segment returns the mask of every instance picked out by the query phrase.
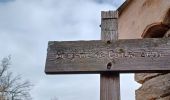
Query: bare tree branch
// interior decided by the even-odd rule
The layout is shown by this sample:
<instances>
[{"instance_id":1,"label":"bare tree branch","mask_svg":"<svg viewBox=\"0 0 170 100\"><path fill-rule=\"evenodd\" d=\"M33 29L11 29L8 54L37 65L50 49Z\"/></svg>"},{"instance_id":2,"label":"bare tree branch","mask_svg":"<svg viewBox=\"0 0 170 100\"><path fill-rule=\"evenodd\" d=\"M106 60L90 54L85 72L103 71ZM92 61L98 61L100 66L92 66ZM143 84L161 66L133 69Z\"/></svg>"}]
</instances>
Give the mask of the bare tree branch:
<instances>
[{"instance_id":1,"label":"bare tree branch","mask_svg":"<svg viewBox=\"0 0 170 100\"><path fill-rule=\"evenodd\" d=\"M9 56L7 57L2 59L1 63L0 67L1 65L0 70L0 77L2 77L4 73L8 70L10 63L11 57Z\"/></svg>"},{"instance_id":2,"label":"bare tree branch","mask_svg":"<svg viewBox=\"0 0 170 100\"><path fill-rule=\"evenodd\" d=\"M28 81L23 81L20 75L16 76L14 76L12 72L9 71L9 67L11 58L10 56L8 57L7 57L3 59L2 60L0 66L0 100L31 100L31 97L29 92L31 87L34 86Z\"/></svg>"}]
</instances>

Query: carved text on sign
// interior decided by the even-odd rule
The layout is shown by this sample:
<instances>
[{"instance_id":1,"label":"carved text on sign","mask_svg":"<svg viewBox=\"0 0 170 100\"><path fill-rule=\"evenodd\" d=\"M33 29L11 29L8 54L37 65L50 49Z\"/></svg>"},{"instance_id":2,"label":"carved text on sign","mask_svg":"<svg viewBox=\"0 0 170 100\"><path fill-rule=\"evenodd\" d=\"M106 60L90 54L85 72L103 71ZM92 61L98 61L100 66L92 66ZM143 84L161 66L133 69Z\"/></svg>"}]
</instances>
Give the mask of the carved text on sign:
<instances>
[{"instance_id":1,"label":"carved text on sign","mask_svg":"<svg viewBox=\"0 0 170 100\"><path fill-rule=\"evenodd\" d=\"M127 73L142 72L144 71L149 72L156 72L161 73L166 71L169 70L170 62L170 38L156 38L154 39L136 39L112 41L108 42L109 41L102 41L98 40L92 41L69 41L63 42L53 41L49 42L47 57L46 62L46 72L51 73L75 73L81 73L79 72L88 73L101 73L105 72L109 70L111 72L129 72Z\"/></svg>"},{"instance_id":2,"label":"carved text on sign","mask_svg":"<svg viewBox=\"0 0 170 100\"><path fill-rule=\"evenodd\" d=\"M96 59L108 58L109 56L109 59L122 58L135 58L139 57L137 58L141 57L139 58L152 57L162 57L166 55L163 52L159 51L143 51L145 50L141 51L143 50L131 51L133 50L125 51L120 51L108 50L110 51L101 52L103 51L91 52L83 52L73 53L69 52L67 53L63 53L57 52L56 56L54 57L57 59L71 59L69 60L76 59L91 58L98 58Z\"/></svg>"}]
</instances>

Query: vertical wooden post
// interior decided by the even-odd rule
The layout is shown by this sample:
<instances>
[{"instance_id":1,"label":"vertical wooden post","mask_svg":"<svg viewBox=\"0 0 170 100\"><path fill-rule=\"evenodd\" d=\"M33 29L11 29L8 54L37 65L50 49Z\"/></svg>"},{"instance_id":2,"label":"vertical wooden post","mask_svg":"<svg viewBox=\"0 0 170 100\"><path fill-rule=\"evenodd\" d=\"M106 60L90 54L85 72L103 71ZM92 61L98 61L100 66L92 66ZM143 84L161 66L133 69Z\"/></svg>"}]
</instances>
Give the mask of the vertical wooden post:
<instances>
[{"instance_id":1,"label":"vertical wooden post","mask_svg":"<svg viewBox=\"0 0 170 100\"><path fill-rule=\"evenodd\" d=\"M120 82L119 73L111 73L105 72L107 73L102 73L100 76L101 79L99 80L101 81L100 84L100 100L120 100ZM102 11L101 14L101 40L104 40L109 43L111 41L109 40L116 41L118 38L118 22L117 17L118 19L118 15L117 11ZM106 66L110 67L112 66L112 62L109 62L108 60L108 65Z\"/></svg>"}]
</instances>

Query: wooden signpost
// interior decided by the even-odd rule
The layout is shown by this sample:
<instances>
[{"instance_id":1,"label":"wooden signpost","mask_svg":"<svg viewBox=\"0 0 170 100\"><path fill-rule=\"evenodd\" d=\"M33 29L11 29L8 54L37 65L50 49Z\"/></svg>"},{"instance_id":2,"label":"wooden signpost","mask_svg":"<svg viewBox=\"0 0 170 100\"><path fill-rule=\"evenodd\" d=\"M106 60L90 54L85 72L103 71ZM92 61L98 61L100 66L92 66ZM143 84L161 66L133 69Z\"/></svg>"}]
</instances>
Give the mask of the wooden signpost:
<instances>
[{"instance_id":1,"label":"wooden signpost","mask_svg":"<svg viewBox=\"0 0 170 100\"><path fill-rule=\"evenodd\" d=\"M57 41L50 41L48 45L48 50L46 62L45 72L48 74L94 74L99 73L101 76L101 89L100 94L101 92L100 99L103 100L120 100L120 87L119 73L142 73L144 72L153 73L157 72L158 73L170 72L170 38L144 39L136 39L118 40L118 27L117 23L118 13L116 12L110 11L108 12L102 12L101 33L101 40L91 41L65 41L61 42Z\"/></svg>"}]
</instances>

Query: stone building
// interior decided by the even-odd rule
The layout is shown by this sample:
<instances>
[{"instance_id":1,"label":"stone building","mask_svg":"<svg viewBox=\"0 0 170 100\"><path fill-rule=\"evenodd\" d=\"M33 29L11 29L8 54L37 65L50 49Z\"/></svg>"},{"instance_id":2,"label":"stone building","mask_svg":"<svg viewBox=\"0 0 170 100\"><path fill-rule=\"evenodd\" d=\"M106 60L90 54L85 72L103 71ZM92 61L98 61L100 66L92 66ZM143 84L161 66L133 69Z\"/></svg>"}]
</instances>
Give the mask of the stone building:
<instances>
[{"instance_id":1,"label":"stone building","mask_svg":"<svg viewBox=\"0 0 170 100\"><path fill-rule=\"evenodd\" d=\"M118 8L119 13L119 17L118 21L119 25L118 24L119 39L127 39L146 38L160 38L169 37L170 35L170 0L126 0L124 4ZM142 85L137 91L136 89L136 100L170 100L170 73L157 73L151 74L144 73L140 74L136 74L135 76L135 80Z\"/></svg>"}]
</instances>

